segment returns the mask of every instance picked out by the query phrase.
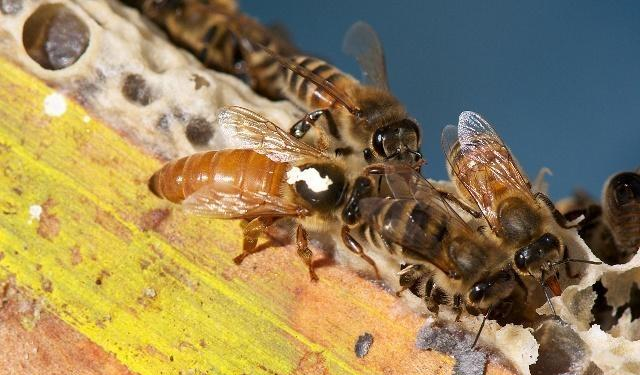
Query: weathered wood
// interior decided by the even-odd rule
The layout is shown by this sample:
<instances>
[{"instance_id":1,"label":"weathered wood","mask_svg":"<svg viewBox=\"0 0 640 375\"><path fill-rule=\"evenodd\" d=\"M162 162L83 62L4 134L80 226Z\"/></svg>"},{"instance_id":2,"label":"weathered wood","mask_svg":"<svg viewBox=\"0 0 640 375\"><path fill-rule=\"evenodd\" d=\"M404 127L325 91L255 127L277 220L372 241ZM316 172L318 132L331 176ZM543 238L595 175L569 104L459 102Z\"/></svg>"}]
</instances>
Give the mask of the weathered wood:
<instances>
[{"instance_id":1,"label":"weathered wood","mask_svg":"<svg viewBox=\"0 0 640 375\"><path fill-rule=\"evenodd\" d=\"M60 117L46 116L42 105L52 89L0 58L0 229L0 280L14 275L17 285L43 301L48 310L102 348L111 353L131 370L143 374L450 374L454 359L436 352L419 351L414 347L415 335L424 319L408 311L391 295L345 269L335 266L319 268L320 283L311 284L305 269L291 248L277 248L249 257L241 267L231 262L241 246L238 222L209 220L190 216L150 195L145 182L160 164L107 127L88 118L83 108L68 100L66 112ZM354 355L354 344L363 331L372 333L375 341L368 355L361 360ZM488 374L505 373L504 369L489 364Z\"/></svg>"},{"instance_id":2,"label":"weathered wood","mask_svg":"<svg viewBox=\"0 0 640 375\"><path fill-rule=\"evenodd\" d=\"M130 371L113 357L63 321L43 309L41 300L29 298L6 282L4 286L0 284L0 339L2 356L0 360L0 374L63 374L86 375L132 375Z\"/></svg>"}]
</instances>

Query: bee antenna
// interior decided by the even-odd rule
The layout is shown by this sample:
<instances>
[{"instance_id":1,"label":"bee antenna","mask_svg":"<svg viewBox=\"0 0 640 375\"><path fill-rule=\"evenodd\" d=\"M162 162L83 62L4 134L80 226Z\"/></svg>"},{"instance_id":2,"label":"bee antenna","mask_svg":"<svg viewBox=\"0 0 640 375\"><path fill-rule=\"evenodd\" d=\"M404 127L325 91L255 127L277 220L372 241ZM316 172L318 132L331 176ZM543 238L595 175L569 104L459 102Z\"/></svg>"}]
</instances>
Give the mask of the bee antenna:
<instances>
[{"instance_id":1,"label":"bee antenna","mask_svg":"<svg viewBox=\"0 0 640 375\"><path fill-rule=\"evenodd\" d=\"M600 261L594 261L582 259L567 258L567 259L562 260L551 264L552 267L556 267L556 266L571 262L582 263L590 264L595 265L600 265L603 263Z\"/></svg>"},{"instance_id":2,"label":"bee antenna","mask_svg":"<svg viewBox=\"0 0 640 375\"><path fill-rule=\"evenodd\" d=\"M481 333L484 327L486 321L493 308L493 306L489 306L489 307L486 313L483 318L481 325L476 335L472 345L471 348L473 349L477 343L479 339Z\"/></svg>"},{"instance_id":3,"label":"bee antenna","mask_svg":"<svg viewBox=\"0 0 640 375\"><path fill-rule=\"evenodd\" d=\"M557 317L557 314L555 309L551 301L551 299L549 295L547 286L546 286L542 280L544 280L544 272L542 272L541 278L540 280L536 279L529 271L529 275L535 280L539 283L543 290L543 292L547 301L547 302L551 308L553 315Z\"/></svg>"}]
</instances>

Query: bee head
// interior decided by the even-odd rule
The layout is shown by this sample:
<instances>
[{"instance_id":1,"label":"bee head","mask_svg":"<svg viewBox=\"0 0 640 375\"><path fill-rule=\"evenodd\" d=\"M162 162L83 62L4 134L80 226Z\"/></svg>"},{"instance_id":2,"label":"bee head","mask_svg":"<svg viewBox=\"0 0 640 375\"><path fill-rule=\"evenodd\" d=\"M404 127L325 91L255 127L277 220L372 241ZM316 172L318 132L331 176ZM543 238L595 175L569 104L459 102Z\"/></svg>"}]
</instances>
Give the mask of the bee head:
<instances>
[{"instance_id":1,"label":"bee head","mask_svg":"<svg viewBox=\"0 0 640 375\"><path fill-rule=\"evenodd\" d=\"M385 160L395 160L404 162L415 163L423 159L419 151L420 139L420 130L416 122L410 119L403 119L378 128L374 133L372 140L373 151L381 158Z\"/></svg>"},{"instance_id":2,"label":"bee head","mask_svg":"<svg viewBox=\"0 0 640 375\"><path fill-rule=\"evenodd\" d=\"M515 277L511 270L502 270L474 284L469 291L467 295L467 299L471 305L481 310L485 310L491 306L495 306L511 295L516 285Z\"/></svg>"},{"instance_id":3,"label":"bee head","mask_svg":"<svg viewBox=\"0 0 640 375\"><path fill-rule=\"evenodd\" d=\"M333 164L327 163L311 163L296 167L291 168L287 173L287 183L292 185L297 195L309 205L313 209L324 213L329 212L340 204L343 200L348 186L345 175L341 168Z\"/></svg>"},{"instance_id":4,"label":"bee head","mask_svg":"<svg viewBox=\"0 0 640 375\"><path fill-rule=\"evenodd\" d=\"M550 233L545 233L534 241L519 249L515 254L514 261L518 271L525 275L530 275L536 278L542 277L542 274L548 270L554 262L558 261L560 256L562 245L558 237Z\"/></svg>"}]
</instances>

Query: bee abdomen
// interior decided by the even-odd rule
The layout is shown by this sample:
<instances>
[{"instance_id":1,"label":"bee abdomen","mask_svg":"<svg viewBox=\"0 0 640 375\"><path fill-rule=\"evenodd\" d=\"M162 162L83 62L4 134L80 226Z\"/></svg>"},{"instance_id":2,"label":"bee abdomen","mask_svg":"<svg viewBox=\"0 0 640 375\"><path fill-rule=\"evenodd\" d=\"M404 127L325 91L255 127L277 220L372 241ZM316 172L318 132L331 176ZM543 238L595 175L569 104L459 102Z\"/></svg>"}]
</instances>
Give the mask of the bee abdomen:
<instances>
[{"instance_id":1,"label":"bee abdomen","mask_svg":"<svg viewBox=\"0 0 640 375\"><path fill-rule=\"evenodd\" d=\"M245 191L257 192L274 196L280 196L280 187L287 168L287 164L275 162L262 155L250 150L224 150L199 153L170 162L155 173L149 180L149 188L155 195L175 203L179 203L199 189L211 183L216 191L234 193Z\"/></svg>"},{"instance_id":2,"label":"bee abdomen","mask_svg":"<svg viewBox=\"0 0 640 375\"><path fill-rule=\"evenodd\" d=\"M312 108L331 108L336 104L336 100L325 92L322 88L318 86L310 80L301 76L288 69L285 72L284 89L290 96L295 98L301 102L304 106ZM334 85L335 87L344 89L345 86L351 84L354 80L333 66L320 59L307 56L297 56L293 58L294 64L301 66Z\"/></svg>"},{"instance_id":3,"label":"bee abdomen","mask_svg":"<svg viewBox=\"0 0 640 375\"><path fill-rule=\"evenodd\" d=\"M612 229L612 233L617 246L623 253L635 253L640 246L640 203L631 210L619 210L616 215L609 217L610 225Z\"/></svg>"}]
</instances>

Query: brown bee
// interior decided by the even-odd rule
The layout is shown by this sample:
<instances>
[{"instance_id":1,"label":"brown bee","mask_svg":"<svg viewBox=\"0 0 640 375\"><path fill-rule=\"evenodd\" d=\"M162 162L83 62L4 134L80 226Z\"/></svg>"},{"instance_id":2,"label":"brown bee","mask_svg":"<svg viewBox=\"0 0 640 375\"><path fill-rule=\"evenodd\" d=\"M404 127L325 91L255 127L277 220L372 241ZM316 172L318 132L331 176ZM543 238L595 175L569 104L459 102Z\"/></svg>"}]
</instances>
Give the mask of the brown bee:
<instances>
[{"instance_id":1,"label":"brown bee","mask_svg":"<svg viewBox=\"0 0 640 375\"><path fill-rule=\"evenodd\" d=\"M361 245L351 236L348 224L358 221L358 200L371 193L371 180L361 176L351 184L349 173L343 161L322 149L307 144L291 136L271 122L255 113L241 107L230 107L220 112L218 118L221 131L233 134L237 142L238 149L203 152L173 161L165 165L149 179L149 188L154 194L175 203L181 203L184 208L191 212L224 219L246 219L250 221L244 228L243 253L234 259L238 264L248 255L257 251L257 239L269 226L277 221L288 219L296 223L296 241L298 254L308 267L312 281L317 279L312 262L312 254L307 245L307 229L317 232L340 233L345 246L371 264L377 273L374 262L364 253Z\"/></svg>"},{"instance_id":2,"label":"brown bee","mask_svg":"<svg viewBox=\"0 0 640 375\"><path fill-rule=\"evenodd\" d=\"M577 195L572 204L573 206L565 216L572 220L583 216L579 224L579 233L596 256L608 264L619 264L628 262L636 253L640 247L640 174L636 172L622 172L609 177L604 185L600 204L584 194Z\"/></svg>"},{"instance_id":3,"label":"brown bee","mask_svg":"<svg viewBox=\"0 0 640 375\"><path fill-rule=\"evenodd\" d=\"M560 231L570 227L566 219L555 207L549 198L541 192L533 193L530 183L513 157L510 151L489 123L478 114L471 112L464 112L460 115L458 126L449 125L443 130L442 145L449 164L449 174L465 204L459 202L475 217L484 217L503 247L512 249L512 263L519 274L532 277L544 283L558 296L561 291L556 275L552 277L554 266L571 261L593 263L597 262L569 259L566 247L560 235ZM480 212L470 209L468 204L479 206Z\"/></svg>"},{"instance_id":4,"label":"brown bee","mask_svg":"<svg viewBox=\"0 0 640 375\"><path fill-rule=\"evenodd\" d=\"M334 139L337 153L346 154L362 152L367 163L381 162L389 160L421 164L422 158L420 152L420 129L415 120L409 118L405 108L389 91L383 52L380 42L374 30L365 22L358 22L353 25L345 36L344 51L356 57L364 73L366 80L364 84L333 66L319 59L308 56L295 56L288 58L265 48L277 62L286 68L280 86L284 95L308 113L305 117L291 127L290 133L298 138L303 138L315 123L323 127Z\"/></svg>"},{"instance_id":5,"label":"brown bee","mask_svg":"<svg viewBox=\"0 0 640 375\"><path fill-rule=\"evenodd\" d=\"M449 304L460 314L463 308L468 312L475 315L480 313L505 315L509 313L513 304L525 304L527 290L519 275L511 266L511 255L509 251L481 232L473 228L455 212L432 185L418 173L407 167L393 168L387 166L385 170L386 184L391 190L391 198L372 197L361 199L360 204L362 216L375 234L383 239L392 253L404 267L399 273L401 286L424 299L431 311L438 312L438 305ZM375 243L375 237L371 237L370 242Z\"/></svg>"},{"instance_id":6,"label":"brown bee","mask_svg":"<svg viewBox=\"0 0 640 375\"><path fill-rule=\"evenodd\" d=\"M258 92L268 97L282 99L281 91L274 82L282 76L281 68L266 51L254 48L254 43L258 43L283 56L292 55L296 50L282 31L266 27L238 10L235 2L218 0L213 1L191 0L123 0L126 4L136 7L145 15L165 30L173 42L191 52L208 67L243 78Z\"/></svg>"}]
</instances>

